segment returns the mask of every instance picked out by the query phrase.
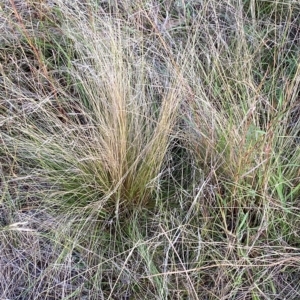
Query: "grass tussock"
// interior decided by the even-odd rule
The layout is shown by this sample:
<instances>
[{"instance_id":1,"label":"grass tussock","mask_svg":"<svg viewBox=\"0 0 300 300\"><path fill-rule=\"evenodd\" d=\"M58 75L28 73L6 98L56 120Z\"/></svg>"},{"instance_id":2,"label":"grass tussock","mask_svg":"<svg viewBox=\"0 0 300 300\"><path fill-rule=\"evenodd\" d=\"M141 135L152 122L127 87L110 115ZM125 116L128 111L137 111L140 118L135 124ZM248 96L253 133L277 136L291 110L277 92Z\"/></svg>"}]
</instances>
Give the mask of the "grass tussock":
<instances>
[{"instance_id":1,"label":"grass tussock","mask_svg":"<svg viewBox=\"0 0 300 300\"><path fill-rule=\"evenodd\" d=\"M11 299L298 299L300 295L299 219L300 179L300 122L300 34L299 21L300 7L297 1L93 1L28 1L6 0L0 6L1 37L0 43L0 299Z\"/></svg>"}]
</instances>

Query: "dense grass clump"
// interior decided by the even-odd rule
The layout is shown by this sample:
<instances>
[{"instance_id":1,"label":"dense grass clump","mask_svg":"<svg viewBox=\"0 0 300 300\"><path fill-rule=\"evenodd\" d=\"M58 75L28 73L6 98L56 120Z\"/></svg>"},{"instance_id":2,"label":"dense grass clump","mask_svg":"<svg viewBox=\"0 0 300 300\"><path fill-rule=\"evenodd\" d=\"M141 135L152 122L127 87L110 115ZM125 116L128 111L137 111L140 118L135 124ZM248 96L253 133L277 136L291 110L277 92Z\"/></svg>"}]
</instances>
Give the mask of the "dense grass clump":
<instances>
[{"instance_id":1,"label":"dense grass clump","mask_svg":"<svg viewBox=\"0 0 300 300\"><path fill-rule=\"evenodd\" d=\"M298 1L100 1L30 1L4 0L0 6L0 184L0 299L273 299L300 299L300 294L300 92L300 6Z\"/></svg>"}]
</instances>

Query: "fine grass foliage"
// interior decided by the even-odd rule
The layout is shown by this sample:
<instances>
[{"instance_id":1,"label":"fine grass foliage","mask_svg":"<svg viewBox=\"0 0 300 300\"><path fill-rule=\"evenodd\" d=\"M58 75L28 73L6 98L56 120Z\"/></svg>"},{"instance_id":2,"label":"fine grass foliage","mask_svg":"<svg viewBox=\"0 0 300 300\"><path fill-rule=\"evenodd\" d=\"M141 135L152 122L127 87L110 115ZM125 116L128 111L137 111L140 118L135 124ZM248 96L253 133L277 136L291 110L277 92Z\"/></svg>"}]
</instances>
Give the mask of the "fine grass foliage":
<instances>
[{"instance_id":1,"label":"fine grass foliage","mask_svg":"<svg viewBox=\"0 0 300 300\"><path fill-rule=\"evenodd\" d=\"M300 299L299 219L300 179L300 99L300 35L299 22L300 7L297 1L113 1L33 1L4 0L0 7L0 221L0 299Z\"/></svg>"}]
</instances>

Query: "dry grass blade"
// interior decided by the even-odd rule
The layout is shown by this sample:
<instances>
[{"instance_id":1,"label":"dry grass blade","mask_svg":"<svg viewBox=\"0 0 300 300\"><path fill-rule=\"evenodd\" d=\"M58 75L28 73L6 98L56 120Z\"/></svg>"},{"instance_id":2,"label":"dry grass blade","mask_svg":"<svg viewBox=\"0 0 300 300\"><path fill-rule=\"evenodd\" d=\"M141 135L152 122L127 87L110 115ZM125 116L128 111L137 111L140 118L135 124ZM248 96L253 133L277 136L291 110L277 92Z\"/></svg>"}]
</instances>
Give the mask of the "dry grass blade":
<instances>
[{"instance_id":1,"label":"dry grass blade","mask_svg":"<svg viewBox=\"0 0 300 300\"><path fill-rule=\"evenodd\" d=\"M207 1L179 1L135 0L131 1L59 0L32 1L4 0L0 6L0 299L92 299L224 299L300 299L300 221L299 217L300 179L300 108L300 31L299 24L300 7L297 1Z\"/></svg>"}]
</instances>

